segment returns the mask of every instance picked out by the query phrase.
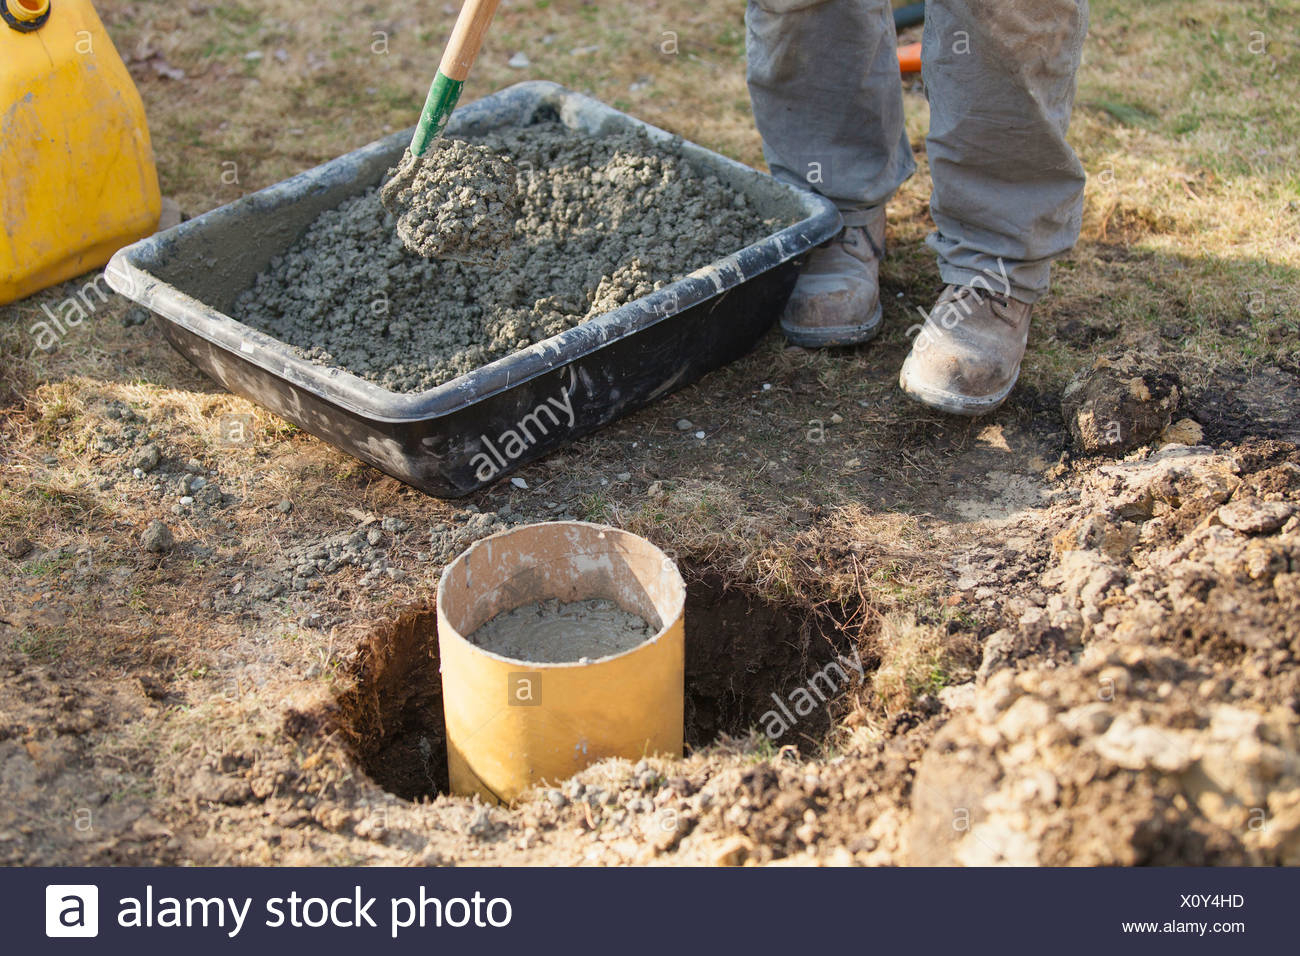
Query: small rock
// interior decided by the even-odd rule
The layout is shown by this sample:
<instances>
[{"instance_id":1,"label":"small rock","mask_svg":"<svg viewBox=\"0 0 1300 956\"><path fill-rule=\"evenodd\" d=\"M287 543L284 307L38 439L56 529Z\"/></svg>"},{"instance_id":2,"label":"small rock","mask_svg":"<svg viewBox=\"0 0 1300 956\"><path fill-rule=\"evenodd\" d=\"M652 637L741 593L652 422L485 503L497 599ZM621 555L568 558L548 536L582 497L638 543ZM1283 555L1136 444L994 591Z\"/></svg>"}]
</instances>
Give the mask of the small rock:
<instances>
[{"instance_id":1,"label":"small rock","mask_svg":"<svg viewBox=\"0 0 1300 956\"><path fill-rule=\"evenodd\" d=\"M741 866L749 856L753 849L753 843L747 838L737 835L728 839L714 852L712 861L715 866L724 867Z\"/></svg>"},{"instance_id":2,"label":"small rock","mask_svg":"<svg viewBox=\"0 0 1300 956\"><path fill-rule=\"evenodd\" d=\"M288 499L282 499L276 506L276 510L283 514L287 514L291 513L294 507L292 501Z\"/></svg>"},{"instance_id":3,"label":"small rock","mask_svg":"<svg viewBox=\"0 0 1300 956\"><path fill-rule=\"evenodd\" d=\"M615 476L617 481L623 482L630 481L632 476L630 472L620 472Z\"/></svg>"},{"instance_id":4,"label":"small rock","mask_svg":"<svg viewBox=\"0 0 1300 956\"><path fill-rule=\"evenodd\" d=\"M819 834L817 828L813 825L809 823L804 823L795 830L795 836L806 845L810 846L815 844Z\"/></svg>"},{"instance_id":5,"label":"small rock","mask_svg":"<svg viewBox=\"0 0 1300 956\"><path fill-rule=\"evenodd\" d=\"M841 424L844 420L842 416L837 413L833 413L829 419L830 424Z\"/></svg>"},{"instance_id":6,"label":"small rock","mask_svg":"<svg viewBox=\"0 0 1300 956\"><path fill-rule=\"evenodd\" d=\"M706 438L706 433L701 430L695 432L694 437L698 439L702 440Z\"/></svg>"},{"instance_id":7,"label":"small rock","mask_svg":"<svg viewBox=\"0 0 1300 956\"><path fill-rule=\"evenodd\" d=\"M8 556L15 560L21 559L30 553L34 548L34 544L27 537L19 537L8 540L5 544L5 551Z\"/></svg>"},{"instance_id":8,"label":"small rock","mask_svg":"<svg viewBox=\"0 0 1300 956\"><path fill-rule=\"evenodd\" d=\"M140 448L132 463L135 469L142 473L148 473L158 466L161 461L161 453L156 444L150 443Z\"/></svg>"},{"instance_id":9,"label":"small rock","mask_svg":"<svg viewBox=\"0 0 1300 956\"><path fill-rule=\"evenodd\" d=\"M512 55L507 62L508 67L515 69L524 69L530 66L531 62L528 56L521 51Z\"/></svg>"},{"instance_id":10,"label":"small rock","mask_svg":"<svg viewBox=\"0 0 1300 956\"><path fill-rule=\"evenodd\" d=\"M525 479L518 477L511 478L511 483L513 486L522 490L527 490L529 486Z\"/></svg>"},{"instance_id":11,"label":"small rock","mask_svg":"<svg viewBox=\"0 0 1300 956\"><path fill-rule=\"evenodd\" d=\"M1171 424L1160 435L1161 444L1175 444L1191 446L1199 445L1203 441L1204 433L1201 425L1193 419L1185 418Z\"/></svg>"},{"instance_id":12,"label":"small rock","mask_svg":"<svg viewBox=\"0 0 1300 956\"><path fill-rule=\"evenodd\" d=\"M192 798L199 801L229 805L238 805L251 798L251 788L247 781L217 773L204 767L188 779L184 788Z\"/></svg>"},{"instance_id":13,"label":"small rock","mask_svg":"<svg viewBox=\"0 0 1300 956\"><path fill-rule=\"evenodd\" d=\"M183 506L191 506L194 502L194 498L188 495L184 495L179 500L179 504Z\"/></svg>"},{"instance_id":14,"label":"small rock","mask_svg":"<svg viewBox=\"0 0 1300 956\"><path fill-rule=\"evenodd\" d=\"M1220 507L1217 514L1220 521L1227 527L1246 534L1260 534L1273 532L1282 527L1295 511L1295 506L1286 502L1261 501L1257 499L1246 499L1239 501L1233 501Z\"/></svg>"},{"instance_id":15,"label":"small rock","mask_svg":"<svg viewBox=\"0 0 1300 956\"><path fill-rule=\"evenodd\" d=\"M133 477L140 479L144 478L145 472L141 469L137 467L132 470Z\"/></svg>"},{"instance_id":16,"label":"small rock","mask_svg":"<svg viewBox=\"0 0 1300 956\"><path fill-rule=\"evenodd\" d=\"M483 839L491 835L495 827L490 813L486 807L480 807L468 823L466 831L469 836L478 839Z\"/></svg>"},{"instance_id":17,"label":"small rock","mask_svg":"<svg viewBox=\"0 0 1300 956\"><path fill-rule=\"evenodd\" d=\"M194 492L201 491L207 484L207 480L199 476L191 478L190 486L190 490Z\"/></svg>"},{"instance_id":18,"label":"small rock","mask_svg":"<svg viewBox=\"0 0 1300 956\"><path fill-rule=\"evenodd\" d=\"M676 422L676 428L681 431L690 431L695 428L694 424L688 419L683 418Z\"/></svg>"},{"instance_id":19,"label":"small rock","mask_svg":"<svg viewBox=\"0 0 1300 956\"><path fill-rule=\"evenodd\" d=\"M175 544L174 536L168 527L161 520L153 520L141 536L141 547L149 553L161 554L172 550Z\"/></svg>"},{"instance_id":20,"label":"small rock","mask_svg":"<svg viewBox=\"0 0 1300 956\"><path fill-rule=\"evenodd\" d=\"M1114 720L1103 735L1095 739L1094 745L1098 753L1122 767L1131 770L1143 770L1151 765L1166 773L1180 773L1190 765L1192 757L1188 746L1177 731L1142 724L1129 715L1121 715Z\"/></svg>"}]
</instances>

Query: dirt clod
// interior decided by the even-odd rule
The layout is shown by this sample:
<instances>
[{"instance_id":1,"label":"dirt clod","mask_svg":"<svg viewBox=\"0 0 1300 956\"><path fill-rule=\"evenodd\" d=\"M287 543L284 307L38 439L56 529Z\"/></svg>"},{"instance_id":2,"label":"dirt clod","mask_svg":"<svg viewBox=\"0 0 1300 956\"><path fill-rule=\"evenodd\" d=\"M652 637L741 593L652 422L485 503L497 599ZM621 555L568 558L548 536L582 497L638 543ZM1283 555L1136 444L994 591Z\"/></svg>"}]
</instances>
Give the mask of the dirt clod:
<instances>
[{"instance_id":1,"label":"dirt clod","mask_svg":"<svg viewBox=\"0 0 1300 956\"><path fill-rule=\"evenodd\" d=\"M138 469L142 472L147 473L158 467L161 461L161 453L157 445L150 443L141 447L132 460L133 467Z\"/></svg>"},{"instance_id":2,"label":"dirt clod","mask_svg":"<svg viewBox=\"0 0 1300 956\"><path fill-rule=\"evenodd\" d=\"M9 538L5 543L4 548L5 553L11 558L17 560L26 557L35 547L32 541L25 537L19 537Z\"/></svg>"},{"instance_id":3,"label":"dirt clod","mask_svg":"<svg viewBox=\"0 0 1300 956\"><path fill-rule=\"evenodd\" d=\"M175 539L169 528L161 520L153 520L141 536L141 547L147 552L161 554L171 551L175 545Z\"/></svg>"},{"instance_id":4,"label":"dirt clod","mask_svg":"<svg viewBox=\"0 0 1300 956\"><path fill-rule=\"evenodd\" d=\"M1063 413L1076 445L1081 451L1118 456L1152 440L1168 427L1180 403L1181 395L1175 375L1144 362L1132 352L1115 357L1099 359L1092 368L1076 376L1065 388L1062 399Z\"/></svg>"},{"instance_id":5,"label":"dirt clod","mask_svg":"<svg viewBox=\"0 0 1300 956\"><path fill-rule=\"evenodd\" d=\"M1277 501L1260 501L1256 499L1236 500L1220 508L1217 514L1220 521L1226 526L1234 530L1249 534L1258 534L1272 532L1282 527L1295 511L1295 506L1287 502Z\"/></svg>"}]
</instances>

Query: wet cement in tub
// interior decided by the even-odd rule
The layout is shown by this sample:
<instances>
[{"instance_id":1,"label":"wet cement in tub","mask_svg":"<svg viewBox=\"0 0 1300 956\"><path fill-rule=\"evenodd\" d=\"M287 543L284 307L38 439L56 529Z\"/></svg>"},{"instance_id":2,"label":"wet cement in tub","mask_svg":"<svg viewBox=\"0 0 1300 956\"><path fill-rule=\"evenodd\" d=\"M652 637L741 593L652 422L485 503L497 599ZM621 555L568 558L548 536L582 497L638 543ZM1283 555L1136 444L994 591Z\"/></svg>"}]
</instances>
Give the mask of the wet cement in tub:
<instances>
[{"instance_id":1,"label":"wet cement in tub","mask_svg":"<svg viewBox=\"0 0 1300 956\"><path fill-rule=\"evenodd\" d=\"M764 237L788 223L763 218L746 197L709 175L700 175L669 145L656 144L640 132L594 138L552 122L496 133L480 140L515 167L519 214L502 260L486 264L423 258L406 249L375 189L322 214L284 255L277 257L235 303L233 316L295 347L298 354L324 365L337 366L393 391L410 392L430 388L618 307Z\"/></svg>"},{"instance_id":2,"label":"wet cement in tub","mask_svg":"<svg viewBox=\"0 0 1300 956\"><path fill-rule=\"evenodd\" d=\"M471 262L494 263L509 250L519 212L516 169L505 156L487 147L458 140L437 139L420 158L407 151L380 190L381 204L396 217L396 231L408 249L425 258L448 258Z\"/></svg>"},{"instance_id":3,"label":"wet cement in tub","mask_svg":"<svg viewBox=\"0 0 1300 956\"><path fill-rule=\"evenodd\" d=\"M613 601L597 599L570 602L548 599L500 613L467 637L471 643L488 651L513 660L534 663L560 663L593 660L628 651L654 636L658 629L640 617L623 609Z\"/></svg>"}]
</instances>

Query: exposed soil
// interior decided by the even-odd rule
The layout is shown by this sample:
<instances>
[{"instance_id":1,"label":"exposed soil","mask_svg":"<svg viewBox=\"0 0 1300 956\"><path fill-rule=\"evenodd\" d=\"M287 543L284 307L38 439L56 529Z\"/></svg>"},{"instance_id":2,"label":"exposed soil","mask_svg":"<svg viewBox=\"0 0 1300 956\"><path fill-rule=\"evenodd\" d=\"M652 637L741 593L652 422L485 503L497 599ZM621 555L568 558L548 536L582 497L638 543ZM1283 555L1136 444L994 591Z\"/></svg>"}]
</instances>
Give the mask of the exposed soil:
<instances>
[{"instance_id":1,"label":"exposed soil","mask_svg":"<svg viewBox=\"0 0 1300 956\"><path fill-rule=\"evenodd\" d=\"M1048 399L1021 391L994 423L880 421L864 405L817 412L821 358L761 352L553 457L530 473L544 491L524 493L507 482L475 497L477 504L433 502L386 479L367 485L373 508L321 524L308 497L286 507L281 485L270 478L241 483L239 459L204 460L180 451L164 420L111 401L85 411L115 448L104 457L144 471L114 494L172 530L170 546L155 551L138 538L133 566L100 565L86 552L51 550L29 537L5 542L15 578L0 623L9 637L0 726L0 844L6 862L316 862L343 859L395 863L1298 863L1300 853L1300 450L1287 441L1252 439L1215 448L1156 439L1122 457L1073 457L1065 423ZM580 474L616 476L634 443L643 459L638 511L602 516L647 535L679 557L687 582L687 758L605 762L515 808L491 808L446 795L445 743L431 596L441 566L470 542L511 524L574 511L589 518L571 483ZM133 625L118 638L83 646L68 602L112 583L146 579L204 601L183 613L211 622L199 645L163 630L141 652ZM916 518L792 497L783 512L747 512L712 478L754 467L783 488L799 468L843 455L822 432L854 427L854 407L865 409L853 452L873 466L862 476L859 463L834 481L858 482L857 500L911 501ZM755 404L775 403L739 437L709 421L714 401L748 378ZM1251 404L1282 391L1240 390L1240 417L1294 421L1294 407ZM861 370L858 395L889 387L888 370ZM1208 410L1189 395L1165 433ZM263 555L238 544L240 526L274 543ZM904 440L926 467L888 467ZM697 439L673 424L688 414L714 437ZM1174 374L1146 357L1142 374Z\"/></svg>"},{"instance_id":2,"label":"exposed soil","mask_svg":"<svg viewBox=\"0 0 1300 956\"><path fill-rule=\"evenodd\" d=\"M551 121L486 137L478 149L514 168L519 215L512 218L511 233L494 240L502 255L478 262L423 258L407 250L410 232L386 210L373 190L325 213L238 298L232 315L298 348L299 353L324 365L339 366L394 391L422 391L623 305L767 235L778 227L759 216L742 196L709 175L699 176L681 156L635 132L592 138ZM482 218L506 214L500 189L480 209L473 196L456 194L415 241L448 243L439 253L463 254ZM471 188L456 184L454 170L432 183L415 182L410 189L441 202L440 193ZM469 162L464 145L446 145L436 155L450 163Z\"/></svg>"}]
</instances>

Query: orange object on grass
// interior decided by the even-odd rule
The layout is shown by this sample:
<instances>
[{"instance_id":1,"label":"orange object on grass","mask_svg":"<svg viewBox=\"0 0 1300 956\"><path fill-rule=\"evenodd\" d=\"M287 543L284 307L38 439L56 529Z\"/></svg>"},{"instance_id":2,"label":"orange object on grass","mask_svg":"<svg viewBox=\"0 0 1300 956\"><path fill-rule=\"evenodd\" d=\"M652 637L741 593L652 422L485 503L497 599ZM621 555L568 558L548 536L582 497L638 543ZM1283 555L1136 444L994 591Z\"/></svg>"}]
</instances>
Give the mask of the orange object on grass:
<instances>
[{"instance_id":1,"label":"orange object on grass","mask_svg":"<svg viewBox=\"0 0 1300 956\"><path fill-rule=\"evenodd\" d=\"M921 55L922 43L914 43L898 47L898 56L901 73L915 73L921 71L922 62Z\"/></svg>"}]
</instances>

